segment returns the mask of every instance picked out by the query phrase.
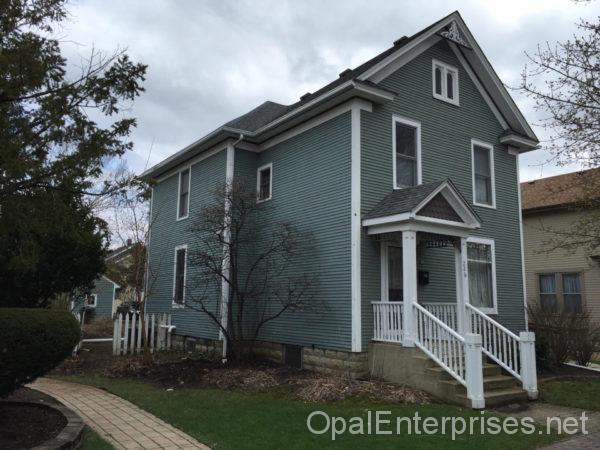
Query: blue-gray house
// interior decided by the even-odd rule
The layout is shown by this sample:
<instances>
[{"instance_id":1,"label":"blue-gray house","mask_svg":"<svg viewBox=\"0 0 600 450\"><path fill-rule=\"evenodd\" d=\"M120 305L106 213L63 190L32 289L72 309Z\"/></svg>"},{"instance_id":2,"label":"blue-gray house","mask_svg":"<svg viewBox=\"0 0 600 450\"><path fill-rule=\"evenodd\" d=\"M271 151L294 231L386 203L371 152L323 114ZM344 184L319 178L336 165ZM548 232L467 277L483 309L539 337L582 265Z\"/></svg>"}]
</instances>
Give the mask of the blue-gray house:
<instances>
[{"instance_id":1,"label":"blue-gray house","mask_svg":"<svg viewBox=\"0 0 600 450\"><path fill-rule=\"evenodd\" d=\"M188 254L196 243L188 227L191 216L211 202L215 185L244 177L255 181L258 200L265 201L264 220L290 223L312 233L318 251L306 266L319 275L318 295L327 312L289 311L263 329L259 338L264 356L299 361L305 368L359 376L369 373L420 387L449 400L477 407L537 395L533 334L528 333L524 291L518 155L538 148L538 140L457 11L410 37L402 36L388 49L358 67L342 71L333 82L287 106L269 101L220 127L145 172L154 181L148 267L154 276L148 298L148 311L172 313L177 340L188 340L203 348L220 346L222 334L206 315L185 307L185 296L177 285L186 286ZM225 291L215 292L225 309L228 299Z\"/></svg>"},{"instance_id":2,"label":"blue-gray house","mask_svg":"<svg viewBox=\"0 0 600 450\"><path fill-rule=\"evenodd\" d=\"M111 318L115 314L116 308L116 292L120 287L119 285L107 277L103 275L94 281L94 285L88 294L81 296L76 296L80 299L70 308L79 311L86 309L86 320L91 320L101 318Z\"/></svg>"}]
</instances>

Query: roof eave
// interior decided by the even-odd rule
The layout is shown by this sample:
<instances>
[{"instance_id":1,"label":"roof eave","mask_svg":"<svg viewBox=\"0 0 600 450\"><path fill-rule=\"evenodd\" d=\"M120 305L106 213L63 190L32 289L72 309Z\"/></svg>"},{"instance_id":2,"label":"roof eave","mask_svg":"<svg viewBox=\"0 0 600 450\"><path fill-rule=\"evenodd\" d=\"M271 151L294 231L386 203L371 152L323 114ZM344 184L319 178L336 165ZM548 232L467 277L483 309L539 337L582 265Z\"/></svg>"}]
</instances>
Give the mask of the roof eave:
<instances>
[{"instance_id":1,"label":"roof eave","mask_svg":"<svg viewBox=\"0 0 600 450\"><path fill-rule=\"evenodd\" d=\"M510 133L505 135L504 135L499 138L500 143L507 145L517 148L519 153L524 153L535 150L540 148L539 141L530 139L524 136L520 135L516 133Z\"/></svg>"},{"instance_id":2,"label":"roof eave","mask_svg":"<svg viewBox=\"0 0 600 450\"><path fill-rule=\"evenodd\" d=\"M197 155L213 147L230 138L235 138L243 134L246 140L255 143L260 143L286 130L339 104L354 98L361 98L365 100L380 104L394 99L396 94L384 89L354 80L350 80L337 88L324 94L253 132L223 126L184 148L168 158L142 173L141 177L155 178L180 165Z\"/></svg>"}]
</instances>

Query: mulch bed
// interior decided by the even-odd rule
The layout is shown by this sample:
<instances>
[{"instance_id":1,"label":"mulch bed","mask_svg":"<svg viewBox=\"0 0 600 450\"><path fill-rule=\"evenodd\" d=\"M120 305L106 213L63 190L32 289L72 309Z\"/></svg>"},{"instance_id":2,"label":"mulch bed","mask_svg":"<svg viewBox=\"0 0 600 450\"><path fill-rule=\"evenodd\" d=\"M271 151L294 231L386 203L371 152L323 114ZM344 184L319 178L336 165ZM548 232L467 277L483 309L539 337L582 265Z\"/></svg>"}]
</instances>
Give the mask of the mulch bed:
<instances>
[{"instance_id":1,"label":"mulch bed","mask_svg":"<svg viewBox=\"0 0 600 450\"><path fill-rule=\"evenodd\" d=\"M114 357L106 352L95 349L81 354L64 362L54 373L65 375L100 375L110 377L136 379L156 384L166 389L199 388L230 390L249 392L276 392L309 402L332 401L356 397L372 400L403 404L420 404L429 403L433 400L425 392L406 386L375 380L351 380L342 376L331 376L304 370L266 363L229 364L224 367L220 361L205 359L197 355L190 356L179 353L163 353L154 355L151 365L145 365L141 356L124 356Z\"/></svg>"},{"instance_id":2,"label":"mulch bed","mask_svg":"<svg viewBox=\"0 0 600 450\"><path fill-rule=\"evenodd\" d=\"M37 391L26 388L22 388L16 391L8 397L8 401L0 401L0 448L7 450L27 449L38 445L57 436L67 424L67 419L57 411L33 404L13 403L14 401L23 402L37 402L51 404L57 403L54 399Z\"/></svg>"}]
</instances>

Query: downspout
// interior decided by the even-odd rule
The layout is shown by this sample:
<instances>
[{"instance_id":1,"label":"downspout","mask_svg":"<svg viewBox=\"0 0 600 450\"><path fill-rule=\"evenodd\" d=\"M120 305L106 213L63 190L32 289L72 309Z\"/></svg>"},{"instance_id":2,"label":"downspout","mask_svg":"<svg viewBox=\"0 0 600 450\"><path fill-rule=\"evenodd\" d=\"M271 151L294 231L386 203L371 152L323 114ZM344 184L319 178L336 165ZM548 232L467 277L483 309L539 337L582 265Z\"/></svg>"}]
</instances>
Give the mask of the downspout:
<instances>
[{"instance_id":1,"label":"downspout","mask_svg":"<svg viewBox=\"0 0 600 450\"><path fill-rule=\"evenodd\" d=\"M229 279L231 266L228 244L231 238L230 219L231 202L229 196L234 178L235 152L235 147L244 139L244 135L240 134L239 138L231 144L228 144L227 149L226 172L226 198L224 208L224 232L223 265L224 277L222 281L221 318L221 325L226 331L228 326L228 317L230 294L230 287L225 278ZM227 363L227 338L223 330L220 330L220 336L223 342L222 349L222 363Z\"/></svg>"}]
</instances>

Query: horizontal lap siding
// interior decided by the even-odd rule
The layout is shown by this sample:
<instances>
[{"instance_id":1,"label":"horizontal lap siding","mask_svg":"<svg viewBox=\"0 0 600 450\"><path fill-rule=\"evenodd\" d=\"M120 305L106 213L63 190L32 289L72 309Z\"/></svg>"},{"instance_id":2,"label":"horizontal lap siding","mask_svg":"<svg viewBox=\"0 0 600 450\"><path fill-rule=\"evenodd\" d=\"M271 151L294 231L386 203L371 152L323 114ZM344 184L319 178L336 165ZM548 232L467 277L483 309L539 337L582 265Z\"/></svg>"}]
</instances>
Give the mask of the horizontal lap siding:
<instances>
[{"instance_id":1,"label":"horizontal lap siding","mask_svg":"<svg viewBox=\"0 0 600 450\"><path fill-rule=\"evenodd\" d=\"M556 250L548 251L551 246L550 241L557 238L557 234L546 230L563 231L568 231L581 220L588 220L597 218L598 214L594 212L585 212L561 210L547 213L529 214L524 216L524 237L525 261L528 303L533 304L539 300L538 273L582 272L583 276L583 300L595 320L600 322L600 266L597 262L587 257L585 249L580 247L574 251Z\"/></svg>"},{"instance_id":2,"label":"horizontal lap siding","mask_svg":"<svg viewBox=\"0 0 600 450\"><path fill-rule=\"evenodd\" d=\"M496 256L499 318L502 322L515 331L524 329L524 316L519 229L518 184L516 157L508 154L507 149L497 141L503 130L477 89L446 43L442 41L426 51L381 82L381 86L399 94L393 102L374 107L373 112L362 112L361 206L363 215L393 189L392 170L392 114L421 122L422 162L422 179L424 183L450 178L471 205L472 201L471 138L494 144L495 181L497 210L473 206L482 220L482 229L472 232L473 235L494 239L496 246ZM370 302L380 298L379 244L363 233L362 260L363 344L372 338L372 314ZM429 298L454 300L454 261L450 250L430 249L422 260L429 265L431 284L421 291ZM432 98L432 62L434 58L459 68L459 85L460 107ZM450 264L450 268L437 270L442 262ZM444 253L443 259L432 255L429 251Z\"/></svg>"},{"instance_id":3,"label":"horizontal lap siding","mask_svg":"<svg viewBox=\"0 0 600 450\"><path fill-rule=\"evenodd\" d=\"M172 308L174 259L175 255L174 250L177 245L188 244L188 265L191 252L198 248L198 238L190 229L202 209L215 201L214 190L225 181L226 161L226 151L224 150L192 166L191 175L190 204L189 218L176 222L176 213L178 189L178 173L155 185L153 192L152 215L153 215L149 254L150 266L150 289L148 309L152 313L172 313L177 334L208 338L218 338L218 329L206 314L187 308ZM198 289L194 288L194 269L188 266L187 279L188 290L186 298L191 300L199 296ZM210 291L207 303L212 311L217 312L220 295L220 287L216 286Z\"/></svg>"},{"instance_id":4,"label":"horizontal lap siding","mask_svg":"<svg viewBox=\"0 0 600 450\"><path fill-rule=\"evenodd\" d=\"M112 307L114 295L114 284L102 277L95 281L94 287L91 292L97 295L97 305L92 314L94 318L107 317L111 317L112 313Z\"/></svg>"},{"instance_id":5,"label":"horizontal lap siding","mask_svg":"<svg viewBox=\"0 0 600 450\"><path fill-rule=\"evenodd\" d=\"M292 224L302 233L310 232L313 249L308 256L294 262L299 266L296 275L305 274L316 277L317 283L316 297L311 310L287 313L267 325L260 337L265 340L306 346L310 345L339 350L349 350L351 342L350 220L350 113L347 112L271 148L258 155L257 167L273 162L273 181L272 200L265 203L264 218L269 223L286 222Z\"/></svg>"}]
</instances>

